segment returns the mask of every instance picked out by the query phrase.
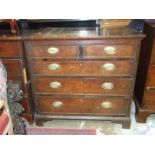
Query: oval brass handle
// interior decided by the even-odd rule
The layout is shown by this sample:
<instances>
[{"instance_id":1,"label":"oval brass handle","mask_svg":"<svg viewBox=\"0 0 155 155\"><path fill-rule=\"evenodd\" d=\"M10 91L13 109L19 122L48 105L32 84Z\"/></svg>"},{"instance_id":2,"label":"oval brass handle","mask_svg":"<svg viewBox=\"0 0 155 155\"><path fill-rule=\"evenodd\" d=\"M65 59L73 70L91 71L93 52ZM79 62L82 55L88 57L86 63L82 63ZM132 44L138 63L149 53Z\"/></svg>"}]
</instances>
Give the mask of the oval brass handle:
<instances>
[{"instance_id":1,"label":"oval brass handle","mask_svg":"<svg viewBox=\"0 0 155 155\"><path fill-rule=\"evenodd\" d=\"M117 67L113 64L111 63L107 63L103 65L102 68L107 71L112 71Z\"/></svg>"},{"instance_id":2,"label":"oval brass handle","mask_svg":"<svg viewBox=\"0 0 155 155\"><path fill-rule=\"evenodd\" d=\"M52 104L53 107L58 108L62 106L63 106L63 102L59 101L54 101Z\"/></svg>"},{"instance_id":3,"label":"oval brass handle","mask_svg":"<svg viewBox=\"0 0 155 155\"><path fill-rule=\"evenodd\" d=\"M55 47L51 47L47 49L47 52L50 54L54 55L58 53L59 53L59 49Z\"/></svg>"},{"instance_id":4,"label":"oval brass handle","mask_svg":"<svg viewBox=\"0 0 155 155\"><path fill-rule=\"evenodd\" d=\"M110 46L108 46L103 49L103 50L106 54L111 55L113 55L117 53L117 48Z\"/></svg>"},{"instance_id":5,"label":"oval brass handle","mask_svg":"<svg viewBox=\"0 0 155 155\"><path fill-rule=\"evenodd\" d=\"M50 85L51 88L56 89L60 88L61 87L61 83L59 82L58 82L54 81L56 82L51 82Z\"/></svg>"},{"instance_id":6,"label":"oval brass handle","mask_svg":"<svg viewBox=\"0 0 155 155\"><path fill-rule=\"evenodd\" d=\"M104 102L102 102L101 105L102 108L111 108L112 106L112 102L106 101Z\"/></svg>"},{"instance_id":7,"label":"oval brass handle","mask_svg":"<svg viewBox=\"0 0 155 155\"><path fill-rule=\"evenodd\" d=\"M61 66L59 64L53 63L54 64L49 64L48 67L49 70L55 71L61 69Z\"/></svg>"},{"instance_id":8,"label":"oval brass handle","mask_svg":"<svg viewBox=\"0 0 155 155\"><path fill-rule=\"evenodd\" d=\"M104 83L102 84L102 88L106 90L110 90L114 88L114 84L109 82Z\"/></svg>"}]
</instances>

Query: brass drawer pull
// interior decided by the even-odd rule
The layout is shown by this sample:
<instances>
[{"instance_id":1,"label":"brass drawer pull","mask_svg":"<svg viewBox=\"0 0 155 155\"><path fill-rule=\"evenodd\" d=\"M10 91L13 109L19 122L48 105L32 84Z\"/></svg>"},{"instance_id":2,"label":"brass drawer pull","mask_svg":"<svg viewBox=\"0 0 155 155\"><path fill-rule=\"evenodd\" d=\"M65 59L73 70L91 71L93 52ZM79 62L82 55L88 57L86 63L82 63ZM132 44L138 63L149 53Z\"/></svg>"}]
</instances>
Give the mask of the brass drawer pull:
<instances>
[{"instance_id":1,"label":"brass drawer pull","mask_svg":"<svg viewBox=\"0 0 155 155\"><path fill-rule=\"evenodd\" d=\"M149 87L148 85L147 90L155 90L155 87Z\"/></svg>"},{"instance_id":2,"label":"brass drawer pull","mask_svg":"<svg viewBox=\"0 0 155 155\"><path fill-rule=\"evenodd\" d=\"M52 104L53 107L58 108L62 106L63 106L63 102L59 101L54 101Z\"/></svg>"},{"instance_id":3,"label":"brass drawer pull","mask_svg":"<svg viewBox=\"0 0 155 155\"><path fill-rule=\"evenodd\" d=\"M47 49L47 52L52 55L54 55L58 53L59 53L59 49L55 47L51 47Z\"/></svg>"},{"instance_id":4,"label":"brass drawer pull","mask_svg":"<svg viewBox=\"0 0 155 155\"><path fill-rule=\"evenodd\" d=\"M49 70L56 71L62 68L61 67L59 64L53 63L54 64L49 64L48 67Z\"/></svg>"},{"instance_id":5,"label":"brass drawer pull","mask_svg":"<svg viewBox=\"0 0 155 155\"><path fill-rule=\"evenodd\" d=\"M50 85L51 88L56 89L60 88L61 87L61 83L59 82L58 82L54 81L56 82L51 82Z\"/></svg>"},{"instance_id":6,"label":"brass drawer pull","mask_svg":"<svg viewBox=\"0 0 155 155\"><path fill-rule=\"evenodd\" d=\"M109 82L105 82L107 83L103 83L101 87L106 90L110 90L114 88L114 84Z\"/></svg>"},{"instance_id":7,"label":"brass drawer pull","mask_svg":"<svg viewBox=\"0 0 155 155\"><path fill-rule=\"evenodd\" d=\"M103 108L107 108L107 109L112 107L112 103L107 101L103 102L101 104L102 109Z\"/></svg>"},{"instance_id":8,"label":"brass drawer pull","mask_svg":"<svg viewBox=\"0 0 155 155\"><path fill-rule=\"evenodd\" d=\"M115 70L116 66L114 64L110 63L107 63L103 65L102 68L107 71L111 71Z\"/></svg>"},{"instance_id":9,"label":"brass drawer pull","mask_svg":"<svg viewBox=\"0 0 155 155\"><path fill-rule=\"evenodd\" d=\"M117 53L117 49L116 48L111 46L108 46L103 49L103 50L106 54L111 55L113 55Z\"/></svg>"}]
</instances>

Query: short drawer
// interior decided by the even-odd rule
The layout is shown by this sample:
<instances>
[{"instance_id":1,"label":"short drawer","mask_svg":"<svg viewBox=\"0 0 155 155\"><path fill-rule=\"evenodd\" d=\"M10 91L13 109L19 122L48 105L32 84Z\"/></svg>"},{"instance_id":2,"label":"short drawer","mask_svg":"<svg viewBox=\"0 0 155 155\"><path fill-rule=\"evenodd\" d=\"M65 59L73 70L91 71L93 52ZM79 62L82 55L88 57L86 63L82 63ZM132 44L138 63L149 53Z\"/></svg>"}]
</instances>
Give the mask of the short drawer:
<instances>
[{"instance_id":1,"label":"short drawer","mask_svg":"<svg viewBox=\"0 0 155 155\"><path fill-rule=\"evenodd\" d=\"M14 76L19 76L23 75L22 70L22 61L20 60L2 60L2 62L6 68L7 72L7 73L10 77L11 75Z\"/></svg>"},{"instance_id":2,"label":"short drawer","mask_svg":"<svg viewBox=\"0 0 155 155\"><path fill-rule=\"evenodd\" d=\"M143 102L143 108L150 110L155 110L155 91L150 92L152 91L148 92L145 92L145 94Z\"/></svg>"},{"instance_id":3,"label":"short drawer","mask_svg":"<svg viewBox=\"0 0 155 155\"><path fill-rule=\"evenodd\" d=\"M135 54L134 46L132 45L90 45L83 47L83 57L86 58L93 58L91 59L98 58L106 58L110 57L113 58L111 57L118 58L116 57L123 58L133 58Z\"/></svg>"},{"instance_id":4,"label":"short drawer","mask_svg":"<svg viewBox=\"0 0 155 155\"><path fill-rule=\"evenodd\" d=\"M109 79L111 78L105 79L80 79L62 78L51 78L39 77L34 79L35 89L35 90L37 93L50 94L91 94L104 95L102 94L111 95L130 95L131 91L132 83L132 79Z\"/></svg>"},{"instance_id":5,"label":"short drawer","mask_svg":"<svg viewBox=\"0 0 155 155\"><path fill-rule=\"evenodd\" d=\"M80 113L87 114L106 115L123 115L127 114L129 102L128 98L114 97L104 97L100 98L92 97L91 98L85 97L61 97L45 96L41 96L36 98L36 108L37 112L42 113L49 114L47 113L54 114L54 113L59 114L65 113L72 114L82 114Z\"/></svg>"},{"instance_id":6,"label":"short drawer","mask_svg":"<svg viewBox=\"0 0 155 155\"><path fill-rule=\"evenodd\" d=\"M78 46L51 46L53 45L49 46L51 45L47 46L49 45L45 46L41 45L39 47L39 45L37 46L31 46L29 50L30 50L29 53L31 57L41 57L46 58L44 57L53 58L77 58L79 54L79 50Z\"/></svg>"},{"instance_id":7,"label":"short drawer","mask_svg":"<svg viewBox=\"0 0 155 155\"><path fill-rule=\"evenodd\" d=\"M36 60L32 61L32 70L33 74L45 75L56 76L94 76L98 77L109 76L129 76L133 75L134 67L134 62L132 61L53 61L49 60L47 61L39 60Z\"/></svg>"},{"instance_id":8,"label":"short drawer","mask_svg":"<svg viewBox=\"0 0 155 155\"><path fill-rule=\"evenodd\" d=\"M11 57L16 58L20 57L20 53L19 42L17 41L0 41L0 58L6 57L7 58L13 58Z\"/></svg>"}]
</instances>

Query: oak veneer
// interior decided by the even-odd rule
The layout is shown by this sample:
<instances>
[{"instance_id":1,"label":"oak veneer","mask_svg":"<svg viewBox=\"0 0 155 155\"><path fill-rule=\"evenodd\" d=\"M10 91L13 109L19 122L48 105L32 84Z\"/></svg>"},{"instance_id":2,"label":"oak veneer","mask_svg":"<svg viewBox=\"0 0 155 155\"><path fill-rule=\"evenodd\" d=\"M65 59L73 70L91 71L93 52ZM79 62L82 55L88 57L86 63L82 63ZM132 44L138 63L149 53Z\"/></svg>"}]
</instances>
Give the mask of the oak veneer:
<instances>
[{"instance_id":1,"label":"oak veneer","mask_svg":"<svg viewBox=\"0 0 155 155\"><path fill-rule=\"evenodd\" d=\"M78 61L64 61L42 60L38 60L38 59L32 61L32 73L35 74L39 75L58 76L76 76L85 77L89 76L100 77L106 77L111 76L118 77L127 76L125 77L133 76L134 62L135 61L127 61L123 60L119 61ZM110 71L107 69L108 65L112 65L113 68ZM56 67L58 68L54 69L51 68L55 66L53 65L57 65Z\"/></svg>"},{"instance_id":2,"label":"oak veneer","mask_svg":"<svg viewBox=\"0 0 155 155\"><path fill-rule=\"evenodd\" d=\"M106 120L122 123L122 127L129 128L130 126L130 109L132 101L134 85L139 53L140 43L144 35L134 34L126 34L112 35L112 33L104 33L111 35L97 34L92 27L92 29L85 29L88 35L79 36L80 32L84 30L81 28L47 28L29 32L29 37L24 42L26 50L31 82L33 98L34 100L35 122L39 125L43 125L42 122L54 119L83 119ZM107 82L110 89L104 89L103 84ZM108 63L108 68L104 69L103 65ZM53 81L55 86L55 81L58 88L53 88ZM57 48L58 52L48 50ZM104 101L106 102L105 107L100 104ZM53 107L53 102L58 104ZM111 49L110 53L105 49ZM109 101L106 101L107 97Z\"/></svg>"},{"instance_id":3,"label":"oak veneer","mask_svg":"<svg viewBox=\"0 0 155 155\"><path fill-rule=\"evenodd\" d=\"M39 112L41 114L61 114L65 113L76 114L80 113L87 114L92 115L90 114L103 115L126 115L128 107L128 102L129 102L128 98L116 97L111 98L105 97L101 97L97 98L93 97L94 98L86 97L62 97L44 96L39 96L41 97L37 97L37 102L36 106L37 112ZM105 102L109 102L112 103L111 108L103 108L101 104ZM53 103L57 102L56 101L62 102L62 106L58 107L54 107Z\"/></svg>"}]
</instances>

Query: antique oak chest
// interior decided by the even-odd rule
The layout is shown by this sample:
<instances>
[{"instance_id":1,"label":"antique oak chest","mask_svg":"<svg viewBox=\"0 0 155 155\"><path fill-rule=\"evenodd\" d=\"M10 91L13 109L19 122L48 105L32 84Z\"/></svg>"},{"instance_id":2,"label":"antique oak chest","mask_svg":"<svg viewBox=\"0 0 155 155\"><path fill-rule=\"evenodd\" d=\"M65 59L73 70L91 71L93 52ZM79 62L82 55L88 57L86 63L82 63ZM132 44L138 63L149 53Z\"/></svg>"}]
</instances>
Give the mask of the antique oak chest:
<instances>
[{"instance_id":1,"label":"antique oak chest","mask_svg":"<svg viewBox=\"0 0 155 155\"><path fill-rule=\"evenodd\" d=\"M44 121L48 121L54 119L84 119L103 120L122 123L123 128L130 128L130 111L133 95L140 45L144 35L135 31L128 27L105 28L89 26L77 27L66 27L58 26L60 27L53 26L55 27L28 28L22 35L18 36L21 45L20 52L23 50L25 63L22 65L26 72L27 83L29 84L29 93L32 98L30 103L36 124L41 125ZM18 60L9 63L15 63L10 66L18 66L16 75L20 74L20 63L22 63ZM11 39L16 40L17 36L15 36L9 39L13 42ZM18 47L14 45L12 49L16 49ZM6 41L10 37L5 37Z\"/></svg>"}]
</instances>

